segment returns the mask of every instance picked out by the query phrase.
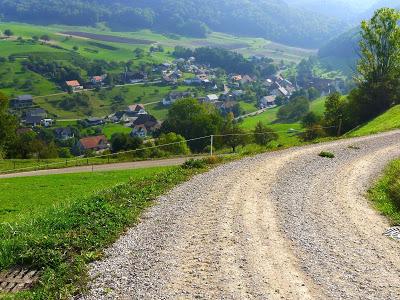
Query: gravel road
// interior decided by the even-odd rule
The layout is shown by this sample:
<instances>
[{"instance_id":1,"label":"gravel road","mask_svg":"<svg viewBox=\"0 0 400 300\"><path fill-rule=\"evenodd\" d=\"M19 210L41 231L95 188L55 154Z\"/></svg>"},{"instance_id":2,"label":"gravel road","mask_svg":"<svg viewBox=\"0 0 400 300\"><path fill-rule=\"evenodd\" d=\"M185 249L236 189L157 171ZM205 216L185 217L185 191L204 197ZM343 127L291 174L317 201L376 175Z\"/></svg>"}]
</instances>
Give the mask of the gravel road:
<instances>
[{"instance_id":1,"label":"gravel road","mask_svg":"<svg viewBox=\"0 0 400 300\"><path fill-rule=\"evenodd\" d=\"M179 157L175 158L156 160L139 161L133 162L117 163L81 166L66 168L31 171L16 173L4 174L0 174L0 179L10 178L29 177L52 175L63 174L78 173L99 172L110 171L125 170L143 168L159 167L168 166L177 166L182 164L191 158L185 157ZM195 158L200 158L198 157L192 157Z\"/></svg>"},{"instance_id":2,"label":"gravel road","mask_svg":"<svg viewBox=\"0 0 400 300\"><path fill-rule=\"evenodd\" d=\"M224 165L179 186L158 200L158 204L147 212L138 226L131 229L107 250L104 260L91 264L90 273L92 280L88 293L80 299L370 299L400 299L400 243L382 235L389 226L388 221L374 210L364 196L367 189L388 161L400 156L400 130L379 135L310 146L263 154ZM335 159L322 158L317 155L321 150L335 152Z\"/></svg>"}]
</instances>

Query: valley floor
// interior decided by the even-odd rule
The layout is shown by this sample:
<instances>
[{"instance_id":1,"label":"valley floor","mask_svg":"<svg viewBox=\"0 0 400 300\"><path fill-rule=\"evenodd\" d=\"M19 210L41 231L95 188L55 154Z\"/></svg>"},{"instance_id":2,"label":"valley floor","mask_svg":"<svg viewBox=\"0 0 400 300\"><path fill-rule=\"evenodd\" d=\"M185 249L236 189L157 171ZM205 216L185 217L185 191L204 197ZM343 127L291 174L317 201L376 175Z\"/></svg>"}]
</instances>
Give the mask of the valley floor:
<instances>
[{"instance_id":1,"label":"valley floor","mask_svg":"<svg viewBox=\"0 0 400 300\"><path fill-rule=\"evenodd\" d=\"M224 165L181 185L158 200L158 204L147 212L138 226L130 230L106 251L106 259L92 264L90 273L93 280L88 294L81 299L281 299L398 299L400 294L400 244L382 235L390 225L387 220L376 212L364 196L371 182L390 160L400 156L400 130L378 135L309 146L265 154ZM333 159L318 157L320 151L330 151L336 155Z\"/></svg>"}]
</instances>

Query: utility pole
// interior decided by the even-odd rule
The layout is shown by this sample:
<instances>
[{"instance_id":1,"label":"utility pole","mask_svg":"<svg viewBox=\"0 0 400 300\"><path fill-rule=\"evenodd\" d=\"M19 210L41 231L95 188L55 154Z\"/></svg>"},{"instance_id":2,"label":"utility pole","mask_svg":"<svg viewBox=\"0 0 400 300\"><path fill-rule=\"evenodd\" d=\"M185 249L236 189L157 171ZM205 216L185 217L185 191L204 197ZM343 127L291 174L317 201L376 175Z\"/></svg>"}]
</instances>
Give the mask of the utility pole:
<instances>
[{"instance_id":1,"label":"utility pole","mask_svg":"<svg viewBox=\"0 0 400 300\"><path fill-rule=\"evenodd\" d=\"M342 127L342 120L343 122L342 118L340 118L339 123L338 130L338 134L336 135L340 136L341 135Z\"/></svg>"},{"instance_id":2,"label":"utility pole","mask_svg":"<svg viewBox=\"0 0 400 300\"><path fill-rule=\"evenodd\" d=\"M210 151L210 155L213 156L213 149L214 139L214 135L211 135L211 141L210 145L211 143Z\"/></svg>"}]
</instances>

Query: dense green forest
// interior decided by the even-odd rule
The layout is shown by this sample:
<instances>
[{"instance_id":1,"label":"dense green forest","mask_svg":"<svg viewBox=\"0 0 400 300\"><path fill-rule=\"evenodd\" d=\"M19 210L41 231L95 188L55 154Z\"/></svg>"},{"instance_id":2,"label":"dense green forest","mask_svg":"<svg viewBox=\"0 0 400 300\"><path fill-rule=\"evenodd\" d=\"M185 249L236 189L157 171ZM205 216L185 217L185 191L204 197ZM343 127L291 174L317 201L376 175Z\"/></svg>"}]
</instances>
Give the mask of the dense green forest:
<instances>
[{"instance_id":1,"label":"dense green forest","mask_svg":"<svg viewBox=\"0 0 400 300\"><path fill-rule=\"evenodd\" d=\"M319 57L323 58L328 57L334 57L340 59L347 59L351 58L355 62L357 58L357 54L359 50L358 44L360 39L360 28L358 27L350 30L331 40L326 44L320 48L319 53Z\"/></svg>"},{"instance_id":2,"label":"dense green forest","mask_svg":"<svg viewBox=\"0 0 400 300\"><path fill-rule=\"evenodd\" d=\"M199 37L204 37L209 29L213 30L241 35L260 36L278 42L299 46L311 48L319 46L326 40L343 31L343 23L316 14L291 7L281 0L222 0L218 1L208 0L155 0L151 1L139 0L121 0L117 1L93 0L73 0L66 3L60 0L0 0L0 14L5 20L9 20L43 24L55 23L73 25L94 25L99 22L103 22L115 30L133 30L143 28L150 28L156 30Z\"/></svg>"}]
</instances>

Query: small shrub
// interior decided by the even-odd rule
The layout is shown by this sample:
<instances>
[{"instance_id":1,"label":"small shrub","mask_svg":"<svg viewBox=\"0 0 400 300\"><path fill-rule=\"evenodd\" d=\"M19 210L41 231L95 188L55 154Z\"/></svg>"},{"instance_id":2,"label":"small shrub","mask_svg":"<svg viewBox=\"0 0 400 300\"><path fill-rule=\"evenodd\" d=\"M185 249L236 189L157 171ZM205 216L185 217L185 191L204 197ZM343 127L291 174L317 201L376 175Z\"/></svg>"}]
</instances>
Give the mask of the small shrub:
<instances>
[{"instance_id":1,"label":"small shrub","mask_svg":"<svg viewBox=\"0 0 400 300\"><path fill-rule=\"evenodd\" d=\"M187 161L181 166L185 169L200 169L205 168L206 164L207 163L203 160L193 159L191 159Z\"/></svg>"},{"instance_id":2,"label":"small shrub","mask_svg":"<svg viewBox=\"0 0 400 300\"><path fill-rule=\"evenodd\" d=\"M209 157L202 159L204 160L206 164L210 165L214 165L222 162L222 158L217 156L209 156Z\"/></svg>"},{"instance_id":3,"label":"small shrub","mask_svg":"<svg viewBox=\"0 0 400 300\"><path fill-rule=\"evenodd\" d=\"M322 151L319 155L320 157L329 158L331 159L335 157L335 155L333 153L325 151Z\"/></svg>"}]
</instances>

